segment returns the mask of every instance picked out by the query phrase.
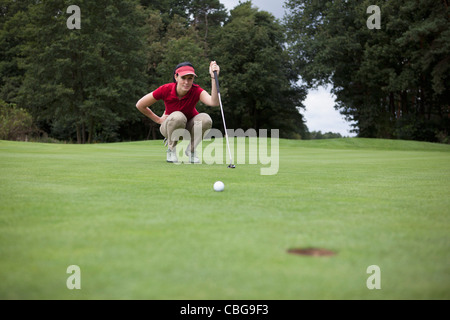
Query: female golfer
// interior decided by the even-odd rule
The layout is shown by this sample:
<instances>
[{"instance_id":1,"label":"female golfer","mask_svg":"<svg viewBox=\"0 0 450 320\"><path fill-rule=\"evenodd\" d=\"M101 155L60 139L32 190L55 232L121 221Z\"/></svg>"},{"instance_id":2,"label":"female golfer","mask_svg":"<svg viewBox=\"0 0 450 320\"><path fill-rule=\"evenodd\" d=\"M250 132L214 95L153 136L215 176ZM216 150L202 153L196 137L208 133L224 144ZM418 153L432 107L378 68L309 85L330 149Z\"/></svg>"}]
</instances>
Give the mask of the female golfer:
<instances>
[{"instance_id":1,"label":"female golfer","mask_svg":"<svg viewBox=\"0 0 450 320\"><path fill-rule=\"evenodd\" d=\"M191 140L186 152L191 163L198 163L200 162L195 152L196 147L201 141L206 131L210 130L212 126L212 119L207 113L199 113L196 109L196 104L200 101L206 105L211 106L219 106L219 99L214 78L214 71L220 72L220 68L215 61L211 61L209 69L212 83L211 95L199 86L193 83L196 76L194 68L191 63L187 62L181 63L175 68L174 75L174 82L162 86L142 98L137 102L136 106L138 110L153 121L161 125L160 130L162 134L167 140L168 145L167 156L167 162L175 163L178 161L176 153L176 146L179 138L176 134L173 138L172 133L178 129L185 129L189 131L191 136ZM165 104L165 112L161 117L157 116L150 108L157 100L163 100ZM201 125L201 136L194 134L200 130L194 130L194 126Z\"/></svg>"}]
</instances>

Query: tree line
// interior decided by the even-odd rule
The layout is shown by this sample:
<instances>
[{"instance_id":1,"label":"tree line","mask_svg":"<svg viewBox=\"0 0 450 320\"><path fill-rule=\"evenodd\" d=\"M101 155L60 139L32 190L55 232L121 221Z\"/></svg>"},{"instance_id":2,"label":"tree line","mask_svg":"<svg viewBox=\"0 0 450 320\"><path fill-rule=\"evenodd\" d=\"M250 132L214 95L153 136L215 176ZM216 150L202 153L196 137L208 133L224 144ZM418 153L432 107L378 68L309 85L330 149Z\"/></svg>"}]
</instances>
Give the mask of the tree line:
<instances>
[{"instance_id":1,"label":"tree line","mask_svg":"<svg viewBox=\"0 0 450 320\"><path fill-rule=\"evenodd\" d=\"M289 13L285 22L296 71L310 88L328 84L332 85L332 92L336 97L336 108L349 119L355 121L357 126L356 131L360 137L386 138L447 142L450 131L450 17L448 0L389 0L367 1L354 0L338 1L314 0L289 0L285 2ZM379 28L369 28L371 15L367 13L369 6L376 6L379 10Z\"/></svg>"},{"instance_id":2,"label":"tree line","mask_svg":"<svg viewBox=\"0 0 450 320\"><path fill-rule=\"evenodd\" d=\"M281 138L306 139L311 137L301 112L308 89L330 83L336 96L336 108L356 123L355 130L361 137L400 138L433 141L447 137L449 126L449 105L448 72L449 64L448 9L446 1L421 0L414 2L398 0L380 1L382 23L379 31L365 28L367 1L288 0L285 4L287 11L282 22L269 13L258 9L250 2L242 2L229 12L219 0L77 0L76 4L81 10L81 28L73 29L67 28L67 8L75 3L66 0L22 1L0 0L0 108L16 110L2 113L28 120L27 125L40 135L48 135L55 139L80 143L125 141L161 138L157 125L136 111L135 104L140 97L171 81L174 67L183 60L192 62L199 76L196 82L209 92L211 83L208 71L209 61L216 60L221 67L220 84L227 125L231 128L279 129ZM211 115L215 128L222 128L220 110L200 105L198 109ZM153 109L161 115L164 110L164 103L158 102ZM29 126L29 118L23 112L32 116L33 126Z\"/></svg>"}]
</instances>

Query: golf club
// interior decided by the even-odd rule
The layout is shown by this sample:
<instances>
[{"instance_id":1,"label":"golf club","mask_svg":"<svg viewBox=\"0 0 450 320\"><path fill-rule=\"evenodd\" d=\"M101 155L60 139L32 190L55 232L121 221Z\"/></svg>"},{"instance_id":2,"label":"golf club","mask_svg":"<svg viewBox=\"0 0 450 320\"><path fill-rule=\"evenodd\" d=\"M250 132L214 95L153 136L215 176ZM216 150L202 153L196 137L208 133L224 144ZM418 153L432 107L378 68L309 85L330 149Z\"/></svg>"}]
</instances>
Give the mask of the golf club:
<instances>
[{"instance_id":1,"label":"golf club","mask_svg":"<svg viewBox=\"0 0 450 320\"><path fill-rule=\"evenodd\" d=\"M228 167L229 168L235 168L235 165L232 164L233 160L232 159L229 142L227 130L223 108L220 92L217 71L214 71L214 74L219 100L221 111L222 118L224 127L226 140L228 153L230 158L230 163Z\"/></svg>"}]
</instances>

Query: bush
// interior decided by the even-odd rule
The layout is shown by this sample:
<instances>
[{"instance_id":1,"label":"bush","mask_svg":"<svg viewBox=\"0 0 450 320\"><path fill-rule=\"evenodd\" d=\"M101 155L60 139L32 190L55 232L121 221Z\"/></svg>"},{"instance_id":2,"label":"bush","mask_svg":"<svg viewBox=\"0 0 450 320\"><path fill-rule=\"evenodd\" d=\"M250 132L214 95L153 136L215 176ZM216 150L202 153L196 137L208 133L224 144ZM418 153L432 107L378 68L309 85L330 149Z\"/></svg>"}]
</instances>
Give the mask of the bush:
<instances>
[{"instance_id":1,"label":"bush","mask_svg":"<svg viewBox=\"0 0 450 320\"><path fill-rule=\"evenodd\" d=\"M342 138L342 135L339 133L327 132L329 133L323 133L320 131L312 131L311 133L310 131L309 139L313 140L320 139L335 139Z\"/></svg>"},{"instance_id":2,"label":"bush","mask_svg":"<svg viewBox=\"0 0 450 320\"><path fill-rule=\"evenodd\" d=\"M19 108L14 104L10 104L0 100L0 140L19 140L23 141L27 140L28 135L33 132L33 122L32 117L25 109Z\"/></svg>"},{"instance_id":3,"label":"bush","mask_svg":"<svg viewBox=\"0 0 450 320\"><path fill-rule=\"evenodd\" d=\"M440 131L436 133L436 137L439 143L448 144L450 144L450 137L447 132L448 131Z\"/></svg>"}]
</instances>

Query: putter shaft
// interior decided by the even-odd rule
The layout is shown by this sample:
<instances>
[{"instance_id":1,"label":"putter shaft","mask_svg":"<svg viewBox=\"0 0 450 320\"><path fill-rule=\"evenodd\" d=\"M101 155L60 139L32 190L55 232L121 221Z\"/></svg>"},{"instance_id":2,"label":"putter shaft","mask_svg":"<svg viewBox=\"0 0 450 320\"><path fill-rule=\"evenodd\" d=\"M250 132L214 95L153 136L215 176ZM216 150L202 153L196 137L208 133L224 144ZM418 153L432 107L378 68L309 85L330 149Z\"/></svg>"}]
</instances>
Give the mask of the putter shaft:
<instances>
[{"instance_id":1,"label":"putter shaft","mask_svg":"<svg viewBox=\"0 0 450 320\"><path fill-rule=\"evenodd\" d=\"M231 163L233 162L232 159L227 130L225 119L221 97L219 83L218 78L217 71L214 71L214 75L218 94L220 107L221 111L222 118L225 132L225 136L226 140L227 148L230 159L230 165L227 167L230 168L235 168L235 166Z\"/></svg>"}]
</instances>

